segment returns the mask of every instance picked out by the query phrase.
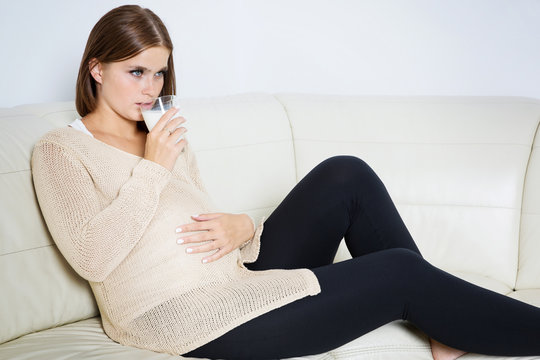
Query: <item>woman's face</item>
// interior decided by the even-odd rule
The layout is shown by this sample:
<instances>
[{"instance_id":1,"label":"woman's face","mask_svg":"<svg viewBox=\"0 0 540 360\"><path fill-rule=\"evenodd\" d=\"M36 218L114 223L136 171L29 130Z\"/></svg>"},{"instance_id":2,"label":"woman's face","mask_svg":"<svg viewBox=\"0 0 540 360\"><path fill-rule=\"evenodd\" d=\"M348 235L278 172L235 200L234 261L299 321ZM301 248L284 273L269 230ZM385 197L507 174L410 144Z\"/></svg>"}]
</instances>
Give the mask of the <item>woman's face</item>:
<instances>
[{"instance_id":1,"label":"woman's face","mask_svg":"<svg viewBox=\"0 0 540 360\"><path fill-rule=\"evenodd\" d=\"M99 63L91 69L91 73L97 83L98 93L98 108L113 112L122 118L130 120L143 121L139 105L151 102L152 98L159 96L164 83L164 74L167 70L167 63L170 53L166 47L158 46L146 49L132 58L123 61L107 63Z\"/></svg>"}]
</instances>

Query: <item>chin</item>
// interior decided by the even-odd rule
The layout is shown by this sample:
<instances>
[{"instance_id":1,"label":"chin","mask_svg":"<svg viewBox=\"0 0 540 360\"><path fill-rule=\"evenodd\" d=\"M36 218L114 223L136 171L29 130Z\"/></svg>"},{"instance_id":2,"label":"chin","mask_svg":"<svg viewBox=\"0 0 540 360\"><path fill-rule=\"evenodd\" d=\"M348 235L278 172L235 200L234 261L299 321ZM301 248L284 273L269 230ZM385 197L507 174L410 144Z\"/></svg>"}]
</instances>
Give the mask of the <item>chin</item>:
<instances>
[{"instance_id":1,"label":"chin","mask_svg":"<svg viewBox=\"0 0 540 360\"><path fill-rule=\"evenodd\" d=\"M134 112L130 114L129 115L129 119L133 121L144 121L142 114L141 115L140 111L136 111L138 112Z\"/></svg>"}]
</instances>

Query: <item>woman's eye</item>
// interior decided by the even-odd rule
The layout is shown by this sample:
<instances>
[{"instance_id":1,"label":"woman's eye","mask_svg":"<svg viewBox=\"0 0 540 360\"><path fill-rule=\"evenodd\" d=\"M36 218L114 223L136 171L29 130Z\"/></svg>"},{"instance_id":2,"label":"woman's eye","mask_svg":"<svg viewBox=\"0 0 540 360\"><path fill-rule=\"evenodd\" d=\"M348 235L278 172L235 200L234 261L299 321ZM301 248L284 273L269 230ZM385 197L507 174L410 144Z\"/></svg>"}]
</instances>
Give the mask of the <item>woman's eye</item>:
<instances>
[{"instance_id":1,"label":"woman's eye","mask_svg":"<svg viewBox=\"0 0 540 360\"><path fill-rule=\"evenodd\" d=\"M161 72L158 72L154 75L157 77L163 77L164 75L164 71L159 71Z\"/></svg>"},{"instance_id":2,"label":"woman's eye","mask_svg":"<svg viewBox=\"0 0 540 360\"><path fill-rule=\"evenodd\" d=\"M140 70L134 70L130 71L131 74L137 77L138 77L142 76L142 71Z\"/></svg>"}]
</instances>

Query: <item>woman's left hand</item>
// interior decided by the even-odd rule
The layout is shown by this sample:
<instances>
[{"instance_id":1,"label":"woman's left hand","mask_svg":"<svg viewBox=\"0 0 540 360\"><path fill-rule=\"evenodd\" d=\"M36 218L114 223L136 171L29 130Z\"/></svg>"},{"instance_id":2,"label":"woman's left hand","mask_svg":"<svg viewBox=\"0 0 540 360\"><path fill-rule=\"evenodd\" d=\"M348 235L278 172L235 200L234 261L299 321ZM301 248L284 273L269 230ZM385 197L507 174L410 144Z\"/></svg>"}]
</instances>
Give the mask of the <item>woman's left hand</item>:
<instances>
[{"instance_id":1,"label":"woman's left hand","mask_svg":"<svg viewBox=\"0 0 540 360\"><path fill-rule=\"evenodd\" d=\"M177 244L187 244L212 241L206 244L195 246L187 246L186 252L192 254L218 250L211 255L202 259L203 263L211 262L219 259L230 252L239 247L253 237L255 229L252 221L248 215L244 214L211 213L192 216L194 223L180 225L176 231L179 235L186 232L200 231L202 232L193 235L177 238Z\"/></svg>"}]
</instances>

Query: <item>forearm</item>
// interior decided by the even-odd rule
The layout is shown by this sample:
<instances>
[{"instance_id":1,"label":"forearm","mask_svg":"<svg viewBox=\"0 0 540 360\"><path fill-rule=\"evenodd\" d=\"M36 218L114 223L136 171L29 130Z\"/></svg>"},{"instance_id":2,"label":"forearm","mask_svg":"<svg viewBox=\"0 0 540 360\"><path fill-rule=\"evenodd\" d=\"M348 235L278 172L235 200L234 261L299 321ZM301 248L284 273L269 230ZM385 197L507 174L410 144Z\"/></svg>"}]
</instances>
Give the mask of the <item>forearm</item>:
<instances>
[{"instance_id":1,"label":"forearm","mask_svg":"<svg viewBox=\"0 0 540 360\"><path fill-rule=\"evenodd\" d=\"M77 273L89 281L102 281L127 255L141 237L156 210L159 200L159 195L171 176L169 171L155 163L142 159L134 169L132 175L120 189L117 197L108 204L104 205L93 180L80 160L68 150L57 144L48 142L40 144L34 150L32 158L32 169L35 188L42 212L53 239L64 256Z\"/></svg>"},{"instance_id":2,"label":"forearm","mask_svg":"<svg viewBox=\"0 0 540 360\"><path fill-rule=\"evenodd\" d=\"M132 176L121 188L117 198L87 221L80 231L80 242L88 245L87 249L80 251L78 255L81 260L80 266L84 264L86 275L100 281L106 278L125 258L141 238L152 219L158 206L160 194L169 179L168 170L148 160L143 160L134 168Z\"/></svg>"}]
</instances>

